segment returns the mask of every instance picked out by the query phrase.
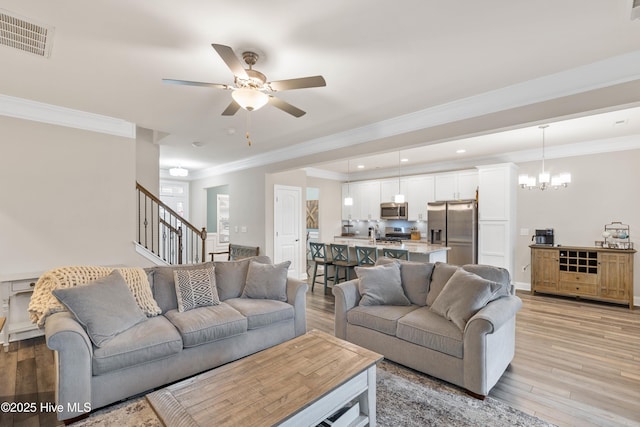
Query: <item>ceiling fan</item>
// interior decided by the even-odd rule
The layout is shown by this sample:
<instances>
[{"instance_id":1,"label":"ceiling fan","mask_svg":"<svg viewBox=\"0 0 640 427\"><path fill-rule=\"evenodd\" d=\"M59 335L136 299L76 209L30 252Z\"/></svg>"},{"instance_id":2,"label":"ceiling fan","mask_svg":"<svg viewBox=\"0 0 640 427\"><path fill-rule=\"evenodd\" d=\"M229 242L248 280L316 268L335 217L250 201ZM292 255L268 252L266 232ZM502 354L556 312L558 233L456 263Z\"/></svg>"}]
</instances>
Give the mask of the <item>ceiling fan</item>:
<instances>
[{"instance_id":1,"label":"ceiling fan","mask_svg":"<svg viewBox=\"0 0 640 427\"><path fill-rule=\"evenodd\" d=\"M234 77L234 85L190 81L170 79L163 79L164 83L218 88L226 90L232 90L232 101L222 114L224 116L232 116L241 108L251 112L257 110L267 103L296 117L302 117L306 112L272 95L274 93L279 91L326 86L326 82L322 76L315 76L268 82L264 74L252 68L256 63L259 57L257 53L249 51L243 52L242 57L248 68L247 70L229 45L211 44L214 49L233 73Z\"/></svg>"}]
</instances>

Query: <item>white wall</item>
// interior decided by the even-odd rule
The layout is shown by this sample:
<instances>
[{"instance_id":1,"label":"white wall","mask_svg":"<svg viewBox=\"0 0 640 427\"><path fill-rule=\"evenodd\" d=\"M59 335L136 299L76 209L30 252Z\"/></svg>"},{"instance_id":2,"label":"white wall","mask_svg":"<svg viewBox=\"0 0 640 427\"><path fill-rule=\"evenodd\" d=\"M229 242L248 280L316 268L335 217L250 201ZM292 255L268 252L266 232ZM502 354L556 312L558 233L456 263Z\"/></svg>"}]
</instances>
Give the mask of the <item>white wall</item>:
<instances>
[{"instance_id":1,"label":"white wall","mask_svg":"<svg viewBox=\"0 0 640 427\"><path fill-rule=\"evenodd\" d=\"M342 188L341 182L337 181L312 177L307 177L307 187L319 188L319 212L318 216L319 224L319 240L322 242L332 242L334 237L341 234L341 216L342 198L341 194Z\"/></svg>"},{"instance_id":2,"label":"white wall","mask_svg":"<svg viewBox=\"0 0 640 427\"><path fill-rule=\"evenodd\" d=\"M265 204L265 170L260 167L198 180L191 181L190 192L191 223L198 228L206 226L206 188L224 185L229 185L230 223L230 242L243 245L260 246L260 253L266 253L267 247L265 241L265 218L267 214ZM246 227L246 233L241 232L242 227ZM273 217L272 210L269 216Z\"/></svg>"},{"instance_id":3,"label":"white wall","mask_svg":"<svg viewBox=\"0 0 640 427\"><path fill-rule=\"evenodd\" d=\"M141 258L136 254L132 244L135 234L136 141L133 139L0 116L0 206L0 272L4 275L43 271L62 265L93 264L109 265L114 264L141 265Z\"/></svg>"},{"instance_id":4,"label":"white wall","mask_svg":"<svg viewBox=\"0 0 640 427\"><path fill-rule=\"evenodd\" d=\"M153 142L153 131L145 128L137 127L136 132L136 180L139 183L153 194L159 197L160 193L159 176L160 175L159 158L160 153L159 146Z\"/></svg>"},{"instance_id":5,"label":"white wall","mask_svg":"<svg viewBox=\"0 0 640 427\"><path fill-rule=\"evenodd\" d=\"M601 235L605 225L613 221L620 221L630 226L630 237L637 251L640 240L640 197L637 192L640 181L640 150L618 152L549 160L546 161L546 168L552 172L569 171L572 175L572 182L568 188L557 190L518 190L517 219L517 231L523 228L530 230L528 236L518 236L516 246L516 270L514 281L530 285L530 267L523 273L522 268L530 264L530 252L531 236L536 228L554 228L556 244L572 246L594 246L594 241L603 239ZM640 295L640 261L636 255L634 261L634 293L637 302ZM519 164L519 173L537 174L542 164L538 161Z\"/></svg>"}]
</instances>

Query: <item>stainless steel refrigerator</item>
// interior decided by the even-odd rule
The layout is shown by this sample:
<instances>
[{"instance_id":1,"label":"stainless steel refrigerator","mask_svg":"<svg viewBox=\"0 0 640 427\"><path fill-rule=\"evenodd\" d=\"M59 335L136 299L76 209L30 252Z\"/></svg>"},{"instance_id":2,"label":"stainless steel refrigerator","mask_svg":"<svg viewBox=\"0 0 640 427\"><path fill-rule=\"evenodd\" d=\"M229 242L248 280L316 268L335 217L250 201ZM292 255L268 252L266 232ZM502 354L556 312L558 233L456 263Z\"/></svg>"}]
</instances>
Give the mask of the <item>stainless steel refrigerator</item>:
<instances>
[{"instance_id":1,"label":"stainless steel refrigerator","mask_svg":"<svg viewBox=\"0 0 640 427\"><path fill-rule=\"evenodd\" d=\"M456 265L473 264L477 263L478 244L477 239L478 234L477 217L477 202L473 200L461 200L457 201L434 202L428 203L428 215L427 222L429 243L436 245L443 245L452 248L447 254L447 262Z\"/></svg>"}]
</instances>

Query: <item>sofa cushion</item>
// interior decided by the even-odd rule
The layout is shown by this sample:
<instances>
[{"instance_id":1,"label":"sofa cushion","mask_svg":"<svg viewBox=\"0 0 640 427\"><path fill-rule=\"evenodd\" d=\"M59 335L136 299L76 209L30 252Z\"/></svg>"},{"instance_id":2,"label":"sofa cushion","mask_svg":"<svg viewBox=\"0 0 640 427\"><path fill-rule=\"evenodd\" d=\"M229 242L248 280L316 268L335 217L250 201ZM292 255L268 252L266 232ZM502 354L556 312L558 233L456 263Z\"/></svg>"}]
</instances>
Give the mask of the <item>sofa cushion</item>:
<instances>
[{"instance_id":1,"label":"sofa cushion","mask_svg":"<svg viewBox=\"0 0 640 427\"><path fill-rule=\"evenodd\" d=\"M401 339L427 348L459 358L463 358L463 333L456 325L434 312L427 307L422 307L409 313L398 321L397 331L396 336Z\"/></svg>"},{"instance_id":2,"label":"sofa cushion","mask_svg":"<svg viewBox=\"0 0 640 427\"><path fill-rule=\"evenodd\" d=\"M243 298L268 299L282 301L287 301L287 295L286 290L288 269L292 261L287 261L277 264L264 264L251 260L248 269L245 286L242 295Z\"/></svg>"},{"instance_id":3,"label":"sofa cushion","mask_svg":"<svg viewBox=\"0 0 640 427\"><path fill-rule=\"evenodd\" d=\"M185 348L197 346L241 334L247 332L247 318L229 305L223 302L218 305L201 307L185 312L180 312L177 310L170 310L165 315L168 320L176 327L180 334Z\"/></svg>"},{"instance_id":4,"label":"sofa cushion","mask_svg":"<svg viewBox=\"0 0 640 427\"><path fill-rule=\"evenodd\" d=\"M199 269L178 269L174 270L174 278L178 307L178 311L182 312L205 306L218 305L220 302L217 292L214 267L210 267Z\"/></svg>"},{"instance_id":5,"label":"sofa cushion","mask_svg":"<svg viewBox=\"0 0 640 427\"><path fill-rule=\"evenodd\" d=\"M497 283L501 285L501 289L497 292L499 296L506 296L511 294L511 281L509 271L503 268L494 266L477 264L468 264L463 266L463 269L479 276L483 278Z\"/></svg>"},{"instance_id":6,"label":"sofa cushion","mask_svg":"<svg viewBox=\"0 0 640 427\"><path fill-rule=\"evenodd\" d=\"M359 279L358 289L361 296L359 305L369 306L372 305L387 305L406 306L412 304L405 295L402 287L401 280L400 267L398 262L370 267L355 267L355 272Z\"/></svg>"},{"instance_id":7,"label":"sofa cushion","mask_svg":"<svg viewBox=\"0 0 640 427\"><path fill-rule=\"evenodd\" d=\"M378 305L374 306L357 306L347 312L347 320L349 324L360 326L380 332L389 335L395 336L398 320L407 314L418 308L417 306L397 306Z\"/></svg>"},{"instance_id":8,"label":"sofa cushion","mask_svg":"<svg viewBox=\"0 0 640 427\"><path fill-rule=\"evenodd\" d=\"M93 375L98 375L164 358L179 353L183 347L182 339L174 326L163 316L157 316L146 320L118 335L101 347L94 349L92 361Z\"/></svg>"},{"instance_id":9,"label":"sofa cushion","mask_svg":"<svg viewBox=\"0 0 640 427\"><path fill-rule=\"evenodd\" d=\"M434 302L450 278L460 267L442 262L436 262L432 275L430 284L430 288L427 295L426 305L431 306Z\"/></svg>"},{"instance_id":10,"label":"sofa cushion","mask_svg":"<svg viewBox=\"0 0 640 427\"><path fill-rule=\"evenodd\" d=\"M500 296L498 294L502 287L500 284L483 278L473 273L467 271L463 269L460 269L454 273L436 299L431 307L432 311L451 321L463 332L467 322L472 316L489 302Z\"/></svg>"},{"instance_id":11,"label":"sofa cushion","mask_svg":"<svg viewBox=\"0 0 640 427\"><path fill-rule=\"evenodd\" d=\"M52 293L74 316L83 327L95 346L100 347L119 334L148 318L140 308L120 272L115 270L107 276L96 280L88 284L67 288L54 289Z\"/></svg>"},{"instance_id":12,"label":"sofa cushion","mask_svg":"<svg viewBox=\"0 0 640 427\"><path fill-rule=\"evenodd\" d=\"M184 270L209 268L213 266L214 262L208 262L204 263L175 266L161 266L148 269L152 274L153 279L152 284L153 293L156 300L163 313L173 309L177 309L178 307L175 285L174 272L177 269Z\"/></svg>"},{"instance_id":13,"label":"sofa cushion","mask_svg":"<svg viewBox=\"0 0 640 427\"><path fill-rule=\"evenodd\" d=\"M293 306L285 302L267 299L258 299L236 298L225 301L227 303L247 318L249 330L256 329L278 322L293 319L295 314Z\"/></svg>"},{"instance_id":14,"label":"sofa cushion","mask_svg":"<svg viewBox=\"0 0 640 427\"><path fill-rule=\"evenodd\" d=\"M264 264L271 264L271 259L267 256L258 256L235 261L214 261L216 278L216 283L220 300L224 301L231 298L237 298L241 296L246 283L249 265L252 260Z\"/></svg>"}]
</instances>

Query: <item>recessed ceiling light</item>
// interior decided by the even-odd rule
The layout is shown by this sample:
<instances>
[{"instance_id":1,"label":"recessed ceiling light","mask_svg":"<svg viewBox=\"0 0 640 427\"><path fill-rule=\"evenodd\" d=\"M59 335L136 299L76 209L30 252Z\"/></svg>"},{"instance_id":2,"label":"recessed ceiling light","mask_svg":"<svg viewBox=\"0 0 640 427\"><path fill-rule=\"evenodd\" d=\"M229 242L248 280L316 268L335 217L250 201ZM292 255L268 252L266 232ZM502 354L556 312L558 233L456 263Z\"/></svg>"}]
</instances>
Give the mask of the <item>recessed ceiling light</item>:
<instances>
[{"instance_id":1,"label":"recessed ceiling light","mask_svg":"<svg viewBox=\"0 0 640 427\"><path fill-rule=\"evenodd\" d=\"M407 162L410 160L407 158L403 158L399 161L403 162Z\"/></svg>"},{"instance_id":2,"label":"recessed ceiling light","mask_svg":"<svg viewBox=\"0 0 640 427\"><path fill-rule=\"evenodd\" d=\"M200 141L194 141L193 143L192 141L192 146L197 148L200 147L204 146L205 143Z\"/></svg>"},{"instance_id":3,"label":"recessed ceiling light","mask_svg":"<svg viewBox=\"0 0 640 427\"><path fill-rule=\"evenodd\" d=\"M358 167L356 168L360 169L364 169L365 167L364 165L360 164L356 166Z\"/></svg>"},{"instance_id":4,"label":"recessed ceiling light","mask_svg":"<svg viewBox=\"0 0 640 427\"><path fill-rule=\"evenodd\" d=\"M461 154L466 152L466 149L460 149L456 150L456 152L457 154Z\"/></svg>"}]
</instances>

